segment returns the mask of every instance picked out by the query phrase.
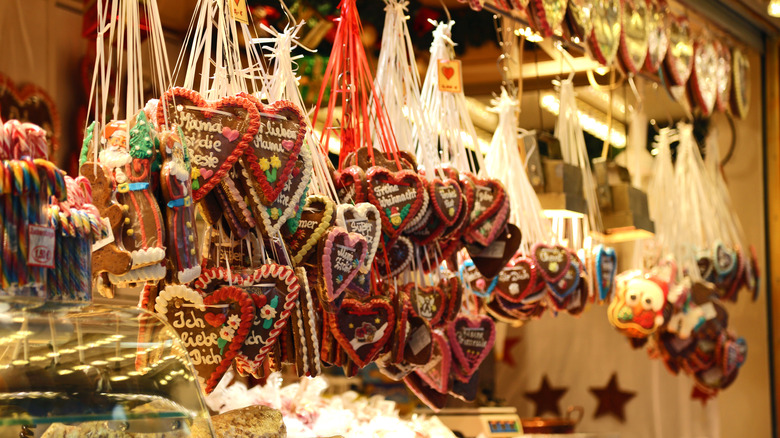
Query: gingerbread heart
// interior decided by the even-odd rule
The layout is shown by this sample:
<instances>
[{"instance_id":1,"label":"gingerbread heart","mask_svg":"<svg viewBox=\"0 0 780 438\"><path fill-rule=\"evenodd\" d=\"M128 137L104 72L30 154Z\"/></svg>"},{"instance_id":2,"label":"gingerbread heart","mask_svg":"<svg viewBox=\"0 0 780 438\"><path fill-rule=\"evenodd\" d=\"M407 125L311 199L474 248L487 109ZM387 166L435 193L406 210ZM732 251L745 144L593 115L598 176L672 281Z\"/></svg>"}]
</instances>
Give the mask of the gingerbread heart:
<instances>
[{"instance_id":1,"label":"gingerbread heart","mask_svg":"<svg viewBox=\"0 0 780 438\"><path fill-rule=\"evenodd\" d=\"M388 279L396 276L408 268L412 261L414 252L414 247L411 241L407 238L403 236L399 236L389 249L383 248L383 251L378 251L375 258L377 269L377 273L383 278Z\"/></svg>"},{"instance_id":2,"label":"gingerbread heart","mask_svg":"<svg viewBox=\"0 0 780 438\"><path fill-rule=\"evenodd\" d=\"M287 325L291 314L297 303L300 286L298 278L291 267L271 263L261 267L249 276L246 281L247 285L242 287L252 297L256 310L252 325L241 349L235 357L237 370L241 375L250 374L256 377L260 376L264 360Z\"/></svg>"},{"instance_id":3,"label":"gingerbread heart","mask_svg":"<svg viewBox=\"0 0 780 438\"><path fill-rule=\"evenodd\" d=\"M413 220L421 209L424 198L424 185L416 173L406 170L394 172L382 167L372 167L366 172L368 198L369 202L376 206L380 213L383 231L387 235L391 242L395 240L409 223Z\"/></svg>"},{"instance_id":4,"label":"gingerbread heart","mask_svg":"<svg viewBox=\"0 0 780 438\"><path fill-rule=\"evenodd\" d=\"M537 269L532 259L527 257L521 257L515 259L512 263L499 273L496 287L496 291L499 296L505 300L516 303L520 303L535 291L537 280Z\"/></svg>"},{"instance_id":5,"label":"gingerbread heart","mask_svg":"<svg viewBox=\"0 0 780 438\"><path fill-rule=\"evenodd\" d=\"M311 195L306 198L306 202L302 210L296 232L290 232L289 227L282 227L282 236L287 244L293 263L298 264L307 259L317 249L318 243L325 234L329 228L333 225L335 218L336 207L334 202L325 196L321 195Z\"/></svg>"},{"instance_id":6,"label":"gingerbread heart","mask_svg":"<svg viewBox=\"0 0 780 438\"><path fill-rule=\"evenodd\" d=\"M566 274L570 261L570 256L568 251L563 247L559 245L552 246L542 243L538 243L533 246L532 251L534 261L539 270L540 275L549 283L556 283Z\"/></svg>"},{"instance_id":7,"label":"gingerbread heart","mask_svg":"<svg viewBox=\"0 0 780 438\"><path fill-rule=\"evenodd\" d=\"M163 111L157 111L157 121L159 125L168 127L179 126L186 138L193 168L193 200L197 202L216 186L244 153L257 134L260 126L260 115L255 105L247 98L235 96L225 97L214 103L209 103L197 92L179 87L175 87L166 91L160 99L159 106Z\"/></svg>"},{"instance_id":8,"label":"gingerbread heart","mask_svg":"<svg viewBox=\"0 0 780 438\"><path fill-rule=\"evenodd\" d=\"M425 383L419 375L415 373L411 373L404 377L404 382L411 391L425 404L436 413L443 408L447 404L448 395L440 393Z\"/></svg>"},{"instance_id":9,"label":"gingerbread heart","mask_svg":"<svg viewBox=\"0 0 780 438\"><path fill-rule=\"evenodd\" d=\"M548 283L551 292L551 296L560 303L563 303L563 300L571 295L576 289L579 284L581 271L578 257L575 255L570 255L570 261L568 264L563 276L557 281Z\"/></svg>"},{"instance_id":10,"label":"gingerbread heart","mask_svg":"<svg viewBox=\"0 0 780 438\"><path fill-rule=\"evenodd\" d=\"M459 274L462 280L467 286L471 293L481 298L488 298L492 293L496 286L498 281L498 276L491 279L485 278L479 270L474 266L474 262L471 260L466 260L460 265Z\"/></svg>"},{"instance_id":11,"label":"gingerbread heart","mask_svg":"<svg viewBox=\"0 0 780 438\"><path fill-rule=\"evenodd\" d=\"M407 336L403 353L403 362L415 365L424 365L430 361L433 349L432 329L428 321L421 317L409 313L408 318Z\"/></svg>"},{"instance_id":12,"label":"gingerbread heart","mask_svg":"<svg viewBox=\"0 0 780 438\"><path fill-rule=\"evenodd\" d=\"M449 388L450 371L452 356L449 345L445 337L436 332L432 332L433 344L433 350L431 360L421 369L415 371L422 379L425 382L437 391L441 393L447 393Z\"/></svg>"},{"instance_id":13,"label":"gingerbread heart","mask_svg":"<svg viewBox=\"0 0 780 438\"><path fill-rule=\"evenodd\" d=\"M332 227L320 244L322 248L322 254L320 266L320 277L324 287L325 297L329 303L336 303L352 280L357 275L358 270L366 255L368 245L364 237L360 234L347 232L343 227Z\"/></svg>"},{"instance_id":14,"label":"gingerbread heart","mask_svg":"<svg viewBox=\"0 0 780 438\"><path fill-rule=\"evenodd\" d=\"M359 203L365 201L366 197L366 176L364 170L357 166L351 166L342 170L333 172L333 179L339 200L345 203Z\"/></svg>"},{"instance_id":15,"label":"gingerbread heart","mask_svg":"<svg viewBox=\"0 0 780 438\"><path fill-rule=\"evenodd\" d=\"M263 196L264 204L269 205L278 197L295 167L295 163L301 150L306 131L306 121L299 108L291 102L282 100L275 102L271 105L263 105L255 96L241 92L239 96L247 98L255 104L260 114L260 127L257 135L244 155L244 159L253 174L256 187Z\"/></svg>"},{"instance_id":16,"label":"gingerbread heart","mask_svg":"<svg viewBox=\"0 0 780 438\"><path fill-rule=\"evenodd\" d=\"M363 302L352 299L346 298L342 303L338 313L328 316L329 326L333 335L340 346L357 366L361 368L373 361L393 334L395 319L395 313L393 307L387 300L376 298Z\"/></svg>"},{"instance_id":17,"label":"gingerbread heart","mask_svg":"<svg viewBox=\"0 0 780 438\"><path fill-rule=\"evenodd\" d=\"M463 315L456 318L447 328L447 334L451 350L465 376L470 377L477 369L490 352L495 341L495 324L491 318L483 315L477 316L469 316Z\"/></svg>"},{"instance_id":18,"label":"gingerbread heart","mask_svg":"<svg viewBox=\"0 0 780 438\"><path fill-rule=\"evenodd\" d=\"M336 225L341 227L352 233L357 233L361 235L365 238L368 245L368 251L359 271L364 274L369 273L380 242L382 227L381 220L378 209L372 204L363 202L355 205L345 204L338 205L336 212Z\"/></svg>"},{"instance_id":19,"label":"gingerbread heart","mask_svg":"<svg viewBox=\"0 0 780 438\"><path fill-rule=\"evenodd\" d=\"M250 193L248 201L256 217L260 218L263 229L268 236L273 236L280 231L281 226L300 212L302 200L305 198L312 175L312 157L310 148L303 147L285 185L274 201L267 203L262 199L262 195L254 189L257 185L253 174L243 169L242 176L247 179Z\"/></svg>"},{"instance_id":20,"label":"gingerbread heart","mask_svg":"<svg viewBox=\"0 0 780 438\"><path fill-rule=\"evenodd\" d=\"M203 298L196 291L184 286L172 285L160 292L155 302L155 310L158 315L170 323L173 328L179 335L188 353L205 393L210 393L218 383L237 355L248 333L255 316L255 308L251 297L244 291L235 287L223 287L207 297Z\"/></svg>"},{"instance_id":21,"label":"gingerbread heart","mask_svg":"<svg viewBox=\"0 0 780 438\"><path fill-rule=\"evenodd\" d=\"M449 304L447 297L442 289L437 286L425 286L412 284L413 286L409 288L411 305L415 315L425 318L433 326L440 322Z\"/></svg>"},{"instance_id":22,"label":"gingerbread heart","mask_svg":"<svg viewBox=\"0 0 780 438\"><path fill-rule=\"evenodd\" d=\"M435 177L429 185L429 192L434 210L438 216L447 227L452 226L458 218L463 207L462 192L457 180L449 178L443 180Z\"/></svg>"},{"instance_id":23,"label":"gingerbread heart","mask_svg":"<svg viewBox=\"0 0 780 438\"><path fill-rule=\"evenodd\" d=\"M469 219L469 224L464 237L468 243L474 242L484 246L489 246L502 230L508 215L509 207L503 186L499 181L491 179L480 179L473 176L474 190L473 196L474 200Z\"/></svg>"},{"instance_id":24,"label":"gingerbread heart","mask_svg":"<svg viewBox=\"0 0 780 438\"><path fill-rule=\"evenodd\" d=\"M617 269L617 257L614 248L598 245L595 251L595 272L597 289L599 300L604 301L609 301Z\"/></svg>"},{"instance_id":25,"label":"gingerbread heart","mask_svg":"<svg viewBox=\"0 0 780 438\"><path fill-rule=\"evenodd\" d=\"M245 278L237 272L233 272L224 267L214 267L201 270L201 275L194 281L193 286L202 296L206 296L225 286L238 286L244 284Z\"/></svg>"},{"instance_id":26,"label":"gingerbread heart","mask_svg":"<svg viewBox=\"0 0 780 438\"><path fill-rule=\"evenodd\" d=\"M475 266L485 277L490 278L497 276L515 254L522 240L522 235L519 229L513 224L508 224L505 228L493 241L487 248L476 245L467 245L471 258Z\"/></svg>"},{"instance_id":27,"label":"gingerbread heart","mask_svg":"<svg viewBox=\"0 0 780 438\"><path fill-rule=\"evenodd\" d=\"M735 250L726 246L723 242L718 241L714 246L713 255L713 262L714 268L720 278L725 278L732 274L737 269L738 261L738 256Z\"/></svg>"}]
</instances>

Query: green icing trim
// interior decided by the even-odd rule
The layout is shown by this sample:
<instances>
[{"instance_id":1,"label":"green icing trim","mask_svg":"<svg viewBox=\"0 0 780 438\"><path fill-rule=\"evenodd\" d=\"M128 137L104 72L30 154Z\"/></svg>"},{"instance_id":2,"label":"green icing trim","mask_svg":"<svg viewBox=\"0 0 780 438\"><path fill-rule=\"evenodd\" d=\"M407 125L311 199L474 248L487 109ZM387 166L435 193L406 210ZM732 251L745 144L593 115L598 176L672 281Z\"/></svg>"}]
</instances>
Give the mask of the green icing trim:
<instances>
[{"instance_id":1,"label":"green icing trim","mask_svg":"<svg viewBox=\"0 0 780 438\"><path fill-rule=\"evenodd\" d=\"M94 130L97 125L97 121L93 121L87 128L85 132L84 138L80 155L79 164L80 166L84 164L89 159L88 154L89 150L89 146L92 142L94 137Z\"/></svg>"},{"instance_id":2,"label":"green icing trim","mask_svg":"<svg viewBox=\"0 0 780 438\"><path fill-rule=\"evenodd\" d=\"M155 132L152 125L148 120L144 112L142 110L136 118L136 124L130 129L129 136L129 154L135 159L149 159L153 157L156 140Z\"/></svg>"},{"instance_id":3,"label":"green icing trim","mask_svg":"<svg viewBox=\"0 0 780 438\"><path fill-rule=\"evenodd\" d=\"M186 138L183 133L182 129L178 125L176 128L183 148L183 159L185 167L188 172L191 172L191 162L189 150L188 146L186 142Z\"/></svg>"}]
</instances>

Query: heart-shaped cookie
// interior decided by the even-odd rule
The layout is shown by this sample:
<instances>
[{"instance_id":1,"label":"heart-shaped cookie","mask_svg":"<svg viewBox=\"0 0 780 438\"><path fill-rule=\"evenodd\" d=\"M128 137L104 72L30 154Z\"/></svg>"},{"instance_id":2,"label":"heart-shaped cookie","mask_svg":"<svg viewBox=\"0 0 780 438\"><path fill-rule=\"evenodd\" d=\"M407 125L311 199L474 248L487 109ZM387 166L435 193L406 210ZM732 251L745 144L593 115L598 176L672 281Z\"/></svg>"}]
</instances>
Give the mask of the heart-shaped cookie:
<instances>
[{"instance_id":1,"label":"heart-shaped cookie","mask_svg":"<svg viewBox=\"0 0 780 438\"><path fill-rule=\"evenodd\" d=\"M461 370L466 377L470 377L477 369L490 352L495 341L495 325L492 319L486 315L471 316L461 315L447 326L447 335L452 352Z\"/></svg>"},{"instance_id":2,"label":"heart-shaped cookie","mask_svg":"<svg viewBox=\"0 0 780 438\"><path fill-rule=\"evenodd\" d=\"M357 233L361 235L365 238L368 245L368 250L365 258L360 268L360 272L365 274L369 273L380 242L381 234L382 230L379 212L373 204L363 202L355 205L347 204L339 204L336 211L336 225L341 227L352 233Z\"/></svg>"},{"instance_id":3,"label":"heart-shaped cookie","mask_svg":"<svg viewBox=\"0 0 780 438\"><path fill-rule=\"evenodd\" d=\"M520 257L513 260L511 264L503 269L499 274L496 286L496 292L504 299L516 303L520 303L526 298L534 292L537 286L537 269L532 259L527 257Z\"/></svg>"},{"instance_id":4,"label":"heart-shaped cookie","mask_svg":"<svg viewBox=\"0 0 780 438\"><path fill-rule=\"evenodd\" d=\"M240 351L236 356L236 369L241 375L249 374L259 377L263 362L268 354L287 325L292 311L297 303L300 286L298 278L291 267L271 263L264 265L258 269L247 278L246 285L242 287L252 298L256 309L253 323Z\"/></svg>"},{"instance_id":5,"label":"heart-shaped cookie","mask_svg":"<svg viewBox=\"0 0 780 438\"><path fill-rule=\"evenodd\" d=\"M598 245L595 250L595 272L598 297L600 301L610 301L611 295L613 288L614 280L617 270L617 257L614 248Z\"/></svg>"},{"instance_id":6,"label":"heart-shaped cookie","mask_svg":"<svg viewBox=\"0 0 780 438\"><path fill-rule=\"evenodd\" d=\"M487 279L474 265L473 260L465 260L461 265L459 272L461 279L471 293L481 298L489 298L497 284L498 280L497 276L492 279Z\"/></svg>"},{"instance_id":7,"label":"heart-shaped cookie","mask_svg":"<svg viewBox=\"0 0 780 438\"><path fill-rule=\"evenodd\" d=\"M367 185L365 172L359 166L350 166L340 170L333 172L333 180L339 200L344 203L356 203L364 202L367 196L366 191Z\"/></svg>"},{"instance_id":8,"label":"heart-shaped cookie","mask_svg":"<svg viewBox=\"0 0 780 438\"><path fill-rule=\"evenodd\" d=\"M551 297L559 303L563 304L563 301L573 293L579 284L581 270L578 257L575 255L570 254L570 261L568 264L563 276L557 282L549 282L548 285L551 293Z\"/></svg>"},{"instance_id":9,"label":"heart-shaped cookie","mask_svg":"<svg viewBox=\"0 0 780 438\"><path fill-rule=\"evenodd\" d=\"M403 357L403 361L410 364L419 366L427 364L431 358L433 346L432 333L432 329L428 321L423 318L410 313L408 316L407 336L404 348Z\"/></svg>"},{"instance_id":10,"label":"heart-shaped cookie","mask_svg":"<svg viewBox=\"0 0 780 438\"><path fill-rule=\"evenodd\" d=\"M366 172L368 198L369 202L376 206L380 214L383 230L391 242L395 240L409 223L414 219L421 208L424 198L424 185L416 173L406 170L394 172L382 167L372 167Z\"/></svg>"},{"instance_id":11,"label":"heart-shaped cookie","mask_svg":"<svg viewBox=\"0 0 780 438\"><path fill-rule=\"evenodd\" d=\"M242 172L242 176L247 179L250 190L248 201L256 217L260 219L263 231L270 236L274 236L287 221L301 212L301 206L308 190L308 186L312 176L312 155L309 147L303 147L284 187L275 200L269 203L264 202L261 194L254 189L257 184L254 180L254 175L245 169Z\"/></svg>"},{"instance_id":12,"label":"heart-shaped cookie","mask_svg":"<svg viewBox=\"0 0 780 438\"><path fill-rule=\"evenodd\" d=\"M446 312L442 319L442 324L446 323L455 319L460 311L463 298L463 288L462 283L458 277L451 275L441 279L439 283L440 287L448 298L448 307Z\"/></svg>"},{"instance_id":13,"label":"heart-shaped cookie","mask_svg":"<svg viewBox=\"0 0 780 438\"><path fill-rule=\"evenodd\" d=\"M210 393L218 383L233 361L246 338L255 315L255 308L251 297L244 291L235 287L224 287L204 298L197 292L184 286L171 285L159 293L155 303L155 311L162 318L169 322L180 337L188 353L205 393Z\"/></svg>"},{"instance_id":14,"label":"heart-shaped cookie","mask_svg":"<svg viewBox=\"0 0 780 438\"><path fill-rule=\"evenodd\" d=\"M542 243L538 243L533 246L532 251L533 257L535 264L539 269L540 274L547 283L556 283L566 274L570 261L570 255L566 248L559 245L552 246Z\"/></svg>"},{"instance_id":15,"label":"heart-shaped cookie","mask_svg":"<svg viewBox=\"0 0 780 438\"><path fill-rule=\"evenodd\" d=\"M697 258L697 265L701 276L703 280L709 281L713 281L715 274L714 264L713 260L707 252L700 254Z\"/></svg>"},{"instance_id":16,"label":"heart-shaped cookie","mask_svg":"<svg viewBox=\"0 0 780 438\"><path fill-rule=\"evenodd\" d=\"M429 194L431 198L431 203L436 214L447 227L452 226L458 218L463 207L462 192L457 180L449 178L443 180L439 178L434 178L429 185Z\"/></svg>"},{"instance_id":17,"label":"heart-shaped cookie","mask_svg":"<svg viewBox=\"0 0 780 438\"><path fill-rule=\"evenodd\" d=\"M166 91L160 99L157 115L158 125L167 127L178 126L186 138L193 168L197 176L193 181L193 200L197 202L219 183L253 141L260 127L260 115L255 105L247 98L235 96L225 97L214 103L209 103L197 92L179 87L175 87Z\"/></svg>"},{"instance_id":18,"label":"heart-shaped cookie","mask_svg":"<svg viewBox=\"0 0 780 438\"><path fill-rule=\"evenodd\" d=\"M282 100L275 102L271 105L264 105L254 96L243 92L238 95L247 98L255 104L260 114L260 127L258 133L243 157L245 162L252 172L256 186L263 198L265 205L270 205L282 191L291 173L295 167L295 163L301 150L306 131L306 122L298 107L291 102Z\"/></svg>"},{"instance_id":19,"label":"heart-shaped cookie","mask_svg":"<svg viewBox=\"0 0 780 438\"><path fill-rule=\"evenodd\" d=\"M341 307L337 313L328 316L329 326L333 335L341 347L355 364L361 368L373 361L393 334L395 319L395 313L391 304L386 299L376 298L363 302L347 298L341 303Z\"/></svg>"},{"instance_id":20,"label":"heart-shaped cookie","mask_svg":"<svg viewBox=\"0 0 780 438\"><path fill-rule=\"evenodd\" d=\"M449 304L447 297L444 292L438 285L430 286L426 286L412 283L412 287L409 288L410 292L410 300L414 314L428 320L433 327L440 322Z\"/></svg>"},{"instance_id":21,"label":"heart-shaped cookie","mask_svg":"<svg viewBox=\"0 0 780 438\"><path fill-rule=\"evenodd\" d=\"M411 241L407 238L403 236L399 236L389 249L382 248L377 253L375 259L378 275L386 279L394 277L407 269L411 263L414 256L414 247Z\"/></svg>"},{"instance_id":22,"label":"heart-shaped cookie","mask_svg":"<svg viewBox=\"0 0 780 438\"><path fill-rule=\"evenodd\" d=\"M343 227L332 227L320 242L321 250L320 276L325 294L325 298L329 304L336 304L351 281L357 275L358 270L366 255L368 245L364 237L360 234L347 232Z\"/></svg>"},{"instance_id":23,"label":"heart-shaped cookie","mask_svg":"<svg viewBox=\"0 0 780 438\"><path fill-rule=\"evenodd\" d=\"M282 227L282 236L289 250L292 257L292 261L297 265L306 260L312 253L316 252L317 247L320 240L334 223L335 217L336 207L334 202L325 196L321 195L311 195L306 198L306 202L302 210L296 231L291 233L287 226Z\"/></svg>"},{"instance_id":24,"label":"heart-shaped cookie","mask_svg":"<svg viewBox=\"0 0 780 438\"><path fill-rule=\"evenodd\" d=\"M720 278L725 278L732 274L737 268L738 257L736 252L733 248L727 247L722 241L717 241L714 246L713 251L713 260L714 268Z\"/></svg>"},{"instance_id":25,"label":"heart-shaped cookie","mask_svg":"<svg viewBox=\"0 0 780 438\"><path fill-rule=\"evenodd\" d=\"M437 391L424 382L420 376L414 372L404 377L404 382L407 386L418 398L422 402L435 412L437 412L443 409L447 402L448 396Z\"/></svg>"},{"instance_id":26,"label":"heart-shaped cookie","mask_svg":"<svg viewBox=\"0 0 780 438\"><path fill-rule=\"evenodd\" d=\"M522 240L522 235L519 229L513 224L508 224L505 228L493 241L487 248L476 245L467 245L468 251L475 266L485 277L490 278L497 276L515 254Z\"/></svg>"},{"instance_id":27,"label":"heart-shaped cookie","mask_svg":"<svg viewBox=\"0 0 780 438\"><path fill-rule=\"evenodd\" d=\"M415 372L429 385L437 391L441 393L447 393L449 388L450 371L452 356L449 345L445 337L436 332L432 332L433 344L433 349L430 362L423 367Z\"/></svg>"},{"instance_id":28,"label":"heart-shaped cookie","mask_svg":"<svg viewBox=\"0 0 780 438\"><path fill-rule=\"evenodd\" d=\"M477 243L483 246L488 246L498 235L503 230L508 214L509 207L503 185L498 180L471 177L474 184L473 207L470 213L469 224L464 237L468 243Z\"/></svg>"}]
</instances>

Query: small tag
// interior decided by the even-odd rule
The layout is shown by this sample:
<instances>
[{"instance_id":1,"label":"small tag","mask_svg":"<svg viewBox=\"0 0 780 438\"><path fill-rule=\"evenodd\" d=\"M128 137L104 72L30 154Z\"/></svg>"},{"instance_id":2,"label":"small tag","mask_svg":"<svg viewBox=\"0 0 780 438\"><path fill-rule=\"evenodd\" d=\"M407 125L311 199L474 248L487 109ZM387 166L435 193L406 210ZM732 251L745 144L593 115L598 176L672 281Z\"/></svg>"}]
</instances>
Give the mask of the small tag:
<instances>
[{"instance_id":1,"label":"small tag","mask_svg":"<svg viewBox=\"0 0 780 438\"><path fill-rule=\"evenodd\" d=\"M483 258L495 258L499 259L503 257L505 250L506 242L502 240L496 240L489 246L484 250L478 254L478 257Z\"/></svg>"},{"instance_id":2,"label":"small tag","mask_svg":"<svg viewBox=\"0 0 780 438\"><path fill-rule=\"evenodd\" d=\"M408 341L414 355L416 355L431 342L431 337L429 331L423 326L419 326Z\"/></svg>"},{"instance_id":3,"label":"small tag","mask_svg":"<svg viewBox=\"0 0 780 438\"><path fill-rule=\"evenodd\" d=\"M30 266L36 266L50 268L54 268L55 230L50 227L34 225L30 225L28 229L29 239L29 250L27 264Z\"/></svg>"},{"instance_id":4,"label":"small tag","mask_svg":"<svg viewBox=\"0 0 780 438\"><path fill-rule=\"evenodd\" d=\"M461 61L459 60L452 60L448 61L444 60L440 60L438 63L438 87L440 91L458 93L463 92L462 84Z\"/></svg>"},{"instance_id":5,"label":"small tag","mask_svg":"<svg viewBox=\"0 0 780 438\"><path fill-rule=\"evenodd\" d=\"M108 235L104 238L97 241L93 243L92 250L94 252L107 245L111 243L115 240L113 233L113 230L108 219L109 218L101 218L103 225L108 231Z\"/></svg>"},{"instance_id":6,"label":"small tag","mask_svg":"<svg viewBox=\"0 0 780 438\"><path fill-rule=\"evenodd\" d=\"M231 15L234 20L248 25L248 9L246 4L246 0L227 0L230 5L230 9Z\"/></svg>"}]
</instances>

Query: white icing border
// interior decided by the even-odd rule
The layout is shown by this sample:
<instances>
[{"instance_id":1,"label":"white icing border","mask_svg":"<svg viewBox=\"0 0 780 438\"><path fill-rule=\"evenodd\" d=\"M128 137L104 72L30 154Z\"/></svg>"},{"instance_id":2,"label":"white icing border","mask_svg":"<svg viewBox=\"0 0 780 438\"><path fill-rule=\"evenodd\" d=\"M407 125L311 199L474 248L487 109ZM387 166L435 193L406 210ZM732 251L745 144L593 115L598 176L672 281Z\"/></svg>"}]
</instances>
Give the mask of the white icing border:
<instances>
[{"instance_id":1,"label":"white icing border","mask_svg":"<svg viewBox=\"0 0 780 438\"><path fill-rule=\"evenodd\" d=\"M133 263L133 268L139 268L159 262L164 259L166 254L164 249L160 247L149 247L151 248L135 250L131 252Z\"/></svg>"},{"instance_id":2,"label":"white icing border","mask_svg":"<svg viewBox=\"0 0 780 438\"><path fill-rule=\"evenodd\" d=\"M163 320L167 321L166 314L168 310L168 304L175 298L180 298L193 304L197 308L202 311L205 311L205 305L203 301L203 297L196 291L185 286L181 285L170 285L163 289L156 298L154 310Z\"/></svg>"},{"instance_id":3,"label":"white icing border","mask_svg":"<svg viewBox=\"0 0 780 438\"><path fill-rule=\"evenodd\" d=\"M109 279L112 284L117 285L124 285L132 283L136 283L163 279L166 274L166 268L160 264L156 264L134 269L131 270L125 274L119 276L109 273Z\"/></svg>"},{"instance_id":4,"label":"white icing border","mask_svg":"<svg viewBox=\"0 0 780 438\"><path fill-rule=\"evenodd\" d=\"M259 214L262 219L265 231L270 235L278 234L283 224L294 215L295 209L299 204L304 192L310 183L312 176L312 167L313 165L311 151L304 144L298 157L303 160L303 174L301 182L297 190L290 198L290 202L277 220L275 227L271 223L270 217L267 206L259 201L259 197L253 186L251 192L251 194L258 206ZM244 168L244 175L248 176L248 171Z\"/></svg>"},{"instance_id":5,"label":"white icing border","mask_svg":"<svg viewBox=\"0 0 780 438\"><path fill-rule=\"evenodd\" d=\"M196 266L182 270L178 271L177 276L179 283L189 283L199 277L201 273L201 265L196 265Z\"/></svg>"}]
</instances>

